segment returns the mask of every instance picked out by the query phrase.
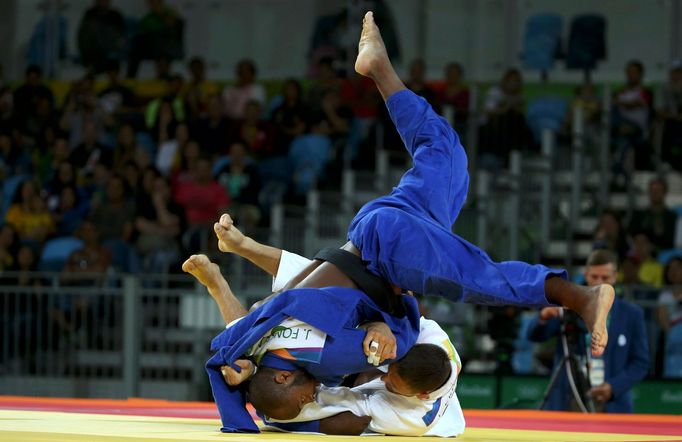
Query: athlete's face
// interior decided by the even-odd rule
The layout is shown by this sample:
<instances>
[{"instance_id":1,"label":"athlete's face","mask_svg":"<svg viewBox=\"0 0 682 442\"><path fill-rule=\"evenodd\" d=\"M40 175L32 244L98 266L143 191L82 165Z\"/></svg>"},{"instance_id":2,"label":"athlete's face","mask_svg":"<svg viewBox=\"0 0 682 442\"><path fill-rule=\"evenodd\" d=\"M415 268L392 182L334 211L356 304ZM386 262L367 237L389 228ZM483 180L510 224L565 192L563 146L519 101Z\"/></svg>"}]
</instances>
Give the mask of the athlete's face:
<instances>
[{"instance_id":1,"label":"athlete's face","mask_svg":"<svg viewBox=\"0 0 682 442\"><path fill-rule=\"evenodd\" d=\"M398 374L397 366L395 363L389 365L388 373L382 376L381 378L385 385L387 390L393 393L409 397L418 395L420 393L414 391Z\"/></svg>"}]
</instances>

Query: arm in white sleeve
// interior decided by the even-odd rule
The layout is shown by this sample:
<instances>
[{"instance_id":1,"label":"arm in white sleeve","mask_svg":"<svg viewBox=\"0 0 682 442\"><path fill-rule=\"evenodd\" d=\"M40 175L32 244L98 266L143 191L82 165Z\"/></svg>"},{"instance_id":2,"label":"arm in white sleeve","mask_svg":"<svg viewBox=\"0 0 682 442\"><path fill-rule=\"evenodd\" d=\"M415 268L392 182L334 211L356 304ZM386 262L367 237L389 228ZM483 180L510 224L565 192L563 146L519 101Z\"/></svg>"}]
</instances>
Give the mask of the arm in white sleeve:
<instances>
[{"instance_id":1,"label":"arm in white sleeve","mask_svg":"<svg viewBox=\"0 0 682 442\"><path fill-rule=\"evenodd\" d=\"M277 273L273 278L272 293L277 292L281 290L295 277L309 265L312 261L299 255L283 250L282 253Z\"/></svg>"}]
</instances>

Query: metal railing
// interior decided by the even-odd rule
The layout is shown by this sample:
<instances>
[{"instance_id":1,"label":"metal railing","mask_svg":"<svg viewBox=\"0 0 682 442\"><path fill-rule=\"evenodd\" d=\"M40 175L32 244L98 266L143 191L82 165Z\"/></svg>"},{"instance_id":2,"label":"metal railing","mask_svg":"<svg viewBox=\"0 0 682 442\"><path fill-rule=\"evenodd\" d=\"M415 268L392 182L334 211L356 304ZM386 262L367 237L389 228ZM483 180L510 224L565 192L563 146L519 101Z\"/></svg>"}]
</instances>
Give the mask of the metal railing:
<instances>
[{"instance_id":1,"label":"metal railing","mask_svg":"<svg viewBox=\"0 0 682 442\"><path fill-rule=\"evenodd\" d=\"M188 277L172 277L170 286L161 288L158 277L99 275L66 284L62 283L64 275L34 273L21 280L29 285L3 284L0 288L0 392L7 394L89 397L156 397L180 400L209 399L209 390L203 365L210 355L209 342L224 326L218 310L209 295ZM424 303L429 316L437 320L451 335L462 356L471 363L465 371L483 368L494 369L495 347L487 336L495 325L489 322L488 308L426 299ZM662 330L658 323L659 295L663 289L640 286L626 286L622 296L644 307L652 364L650 372L654 373L657 356L667 357L665 348L659 346ZM270 292L270 279L266 276L244 280L242 275L241 290L235 290L247 305ZM6 282L15 275L1 274ZM228 281L240 278L229 272Z\"/></svg>"},{"instance_id":2,"label":"metal railing","mask_svg":"<svg viewBox=\"0 0 682 442\"><path fill-rule=\"evenodd\" d=\"M95 275L79 277L61 274L22 274L21 281L29 281L29 285L9 285L20 274L2 273L3 284L0 288L0 343L0 391L6 394L106 397L124 397L139 396L189 400L205 398L208 390L203 365L209 355L209 341L224 325L217 308L207 292L189 277L162 275ZM271 292L271 279L266 275L255 277L245 272L239 274L228 268L224 273L236 293L247 305Z\"/></svg>"}]
</instances>

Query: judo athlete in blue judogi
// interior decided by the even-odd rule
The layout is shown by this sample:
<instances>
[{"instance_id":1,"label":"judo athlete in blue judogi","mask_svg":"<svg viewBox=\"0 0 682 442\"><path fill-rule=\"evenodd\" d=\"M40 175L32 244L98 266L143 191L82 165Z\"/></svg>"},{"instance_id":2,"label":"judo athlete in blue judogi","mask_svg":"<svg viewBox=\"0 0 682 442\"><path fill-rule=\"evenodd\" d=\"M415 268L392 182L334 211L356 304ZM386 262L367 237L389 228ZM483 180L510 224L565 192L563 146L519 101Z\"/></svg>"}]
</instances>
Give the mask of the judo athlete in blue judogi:
<instances>
[{"instance_id":1,"label":"judo athlete in blue judogi","mask_svg":"<svg viewBox=\"0 0 682 442\"><path fill-rule=\"evenodd\" d=\"M242 367L236 362L241 358L255 355L259 368L249 383L250 400L257 409L268 408L267 414L278 419L289 419L311 400L316 383L310 376L298 376L295 367L301 367L318 378L336 382L342 375L361 371L369 366L361 357L360 349L332 357L332 345L347 349L354 345L367 347L363 329L354 336L338 334L368 321L384 322L401 342L397 345L382 345L380 362L391 362L400 358L414 341L418 325L415 303L404 295L396 295L385 304L375 292L376 285L371 278L379 277L398 288L431 295L440 295L452 300L488 304L534 306L560 305L574 310L581 316L592 333L592 351L596 356L602 353L607 342L606 319L613 300L613 287L606 285L587 289L567 282L565 272L520 262L495 263L481 250L453 234L451 228L466 198L468 182L465 153L454 130L421 98L407 90L391 66L372 14L368 12L364 19L355 71L373 79L385 100L392 119L415 163L391 194L366 204L352 221L348 235L349 242L343 249L360 255L370 276L370 283L349 264L348 256L325 255L298 278L291 288L302 289L286 291L248 315L227 287L207 287L218 303L227 322L245 316L215 339L211 348L218 352L206 363L210 381L223 423L223 431L258 431L243 409L245 398L243 390L227 385L222 376L223 366L238 373ZM288 318L293 319L297 327L317 329L318 341L309 347L302 341L287 347L287 343L269 344L279 338L274 328ZM287 349L310 356L312 348L322 348L322 354L310 361L295 355ZM202 281L201 276L193 271L192 257L183 267ZM221 236L221 227L216 223L216 233ZM371 332L380 335L378 326Z\"/></svg>"}]
</instances>

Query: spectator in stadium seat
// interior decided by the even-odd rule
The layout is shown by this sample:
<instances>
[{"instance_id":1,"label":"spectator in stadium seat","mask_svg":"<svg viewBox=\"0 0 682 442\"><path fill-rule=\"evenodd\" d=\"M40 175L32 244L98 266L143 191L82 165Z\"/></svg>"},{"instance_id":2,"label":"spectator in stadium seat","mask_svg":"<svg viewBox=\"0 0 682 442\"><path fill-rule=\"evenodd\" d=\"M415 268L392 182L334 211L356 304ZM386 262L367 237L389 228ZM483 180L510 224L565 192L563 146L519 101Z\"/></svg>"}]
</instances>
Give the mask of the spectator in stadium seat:
<instances>
[{"instance_id":1,"label":"spectator in stadium seat","mask_svg":"<svg viewBox=\"0 0 682 442\"><path fill-rule=\"evenodd\" d=\"M178 186L188 181L194 180L197 174L198 161L201 155L200 147L196 141L190 140L185 145L180 153L180 159L178 162L177 167L174 167L171 181L174 195L177 190Z\"/></svg>"},{"instance_id":2,"label":"spectator in stadium seat","mask_svg":"<svg viewBox=\"0 0 682 442\"><path fill-rule=\"evenodd\" d=\"M94 207L91 212L89 218L97 228L100 233L103 240L113 239L127 242L132 239L133 229L133 223L135 215L135 204L127 198L129 190L123 177L119 175L113 175L108 182L106 192L106 201Z\"/></svg>"},{"instance_id":3,"label":"spectator in stadium seat","mask_svg":"<svg viewBox=\"0 0 682 442\"><path fill-rule=\"evenodd\" d=\"M197 159L196 164L195 176L191 179L184 180L178 183L175 189L175 199L180 205L184 207L187 221L190 226L198 226L202 227L211 226L216 218L222 213L227 210L230 204L230 197L220 183L213 178L211 169L212 163L208 157L202 156Z\"/></svg>"},{"instance_id":4,"label":"spectator in stadium seat","mask_svg":"<svg viewBox=\"0 0 682 442\"><path fill-rule=\"evenodd\" d=\"M340 90L341 86L341 81L334 66L335 60L329 57L322 57L317 64L317 68L313 83L308 92L307 97L307 101L313 111L320 110L322 99L325 93L331 90Z\"/></svg>"},{"instance_id":5,"label":"spectator in stadium seat","mask_svg":"<svg viewBox=\"0 0 682 442\"><path fill-rule=\"evenodd\" d=\"M309 112L309 108L303 100L303 95L300 83L294 79L288 79L284 84L282 90L283 102L273 111L271 119L274 126L274 150L276 154L286 155L292 142L295 137L304 133Z\"/></svg>"},{"instance_id":6,"label":"spectator in stadium seat","mask_svg":"<svg viewBox=\"0 0 682 442\"><path fill-rule=\"evenodd\" d=\"M77 283L74 285L86 285L94 282L101 283L101 277L95 277L95 281L89 277L86 281L83 276L78 274L105 274L112 264L112 254L110 250L102 244L100 237L100 233L95 223L89 220L84 220L81 225L77 233L78 237L84 242L82 248L75 250L68 258L64 268L64 272L67 279ZM73 276L68 279L68 275Z\"/></svg>"},{"instance_id":7,"label":"spectator in stadium seat","mask_svg":"<svg viewBox=\"0 0 682 442\"><path fill-rule=\"evenodd\" d=\"M48 186L49 191L50 182L54 180L58 173L62 162L68 161L71 152L69 147L67 138L60 135L53 140L45 156L41 158L41 162L34 167L34 174L44 186Z\"/></svg>"},{"instance_id":8,"label":"spectator in stadium seat","mask_svg":"<svg viewBox=\"0 0 682 442\"><path fill-rule=\"evenodd\" d=\"M135 152L137 148L137 143L135 131L131 124L123 124L118 128L116 140L116 146L113 153L113 171L121 172L124 166L128 163L134 161L135 157Z\"/></svg>"},{"instance_id":9,"label":"spectator in stadium seat","mask_svg":"<svg viewBox=\"0 0 682 442\"><path fill-rule=\"evenodd\" d=\"M35 184L32 180L26 180L20 186L15 196L14 202L10 207L6 213L5 222L13 227L18 234L21 240L39 246L48 236L54 232L55 227L52 218L47 210L45 202L40 196Z\"/></svg>"},{"instance_id":10,"label":"spectator in stadium seat","mask_svg":"<svg viewBox=\"0 0 682 442\"><path fill-rule=\"evenodd\" d=\"M173 75L171 79L167 82L166 94L162 97L152 100L147 106L145 110L145 122L146 126L151 132L157 142L162 142L170 138L169 132L172 127L174 130L174 124L185 121L187 113L186 103L181 94L184 83L182 76L178 75ZM161 110L165 107L170 108L170 115L162 115ZM172 124L170 129L168 124Z\"/></svg>"},{"instance_id":11,"label":"spectator in stadium seat","mask_svg":"<svg viewBox=\"0 0 682 442\"><path fill-rule=\"evenodd\" d=\"M260 220L259 197L261 189L261 179L257 168L247 155L246 145L240 141L233 141L229 148L229 163L216 173L216 178L230 196L231 200L231 212L238 221L248 227L256 225Z\"/></svg>"},{"instance_id":12,"label":"spectator in stadium seat","mask_svg":"<svg viewBox=\"0 0 682 442\"><path fill-rule=\"evenodd\" d=\"M677 60L670 71L668 84L664 86L662 95L663 101L658 111L658 115L663 124L662 153L662 159L676 169L682 171L682 60Z\"/></svg>"},{"instance_id":13,"label":"spectator in stadium seat","mask_svg":"<svg viewBox=\"0 0 682 442\"><path fill-rule=\"evenodd\" d=\"M36 249L28 244L24 244L19 247L17 254L17 266L16 270L19 274L14 277L12 281L5 279L4 283L24 287L38 287L42 286L42 282L40 278L35 275L38 262ZM30 294L24 302L30 304L33 300Z\"/></svg>"},{"instance_id":14,"label":"spectator in stadium seat","mask_svg":"<svg viewBox=\"0 0 682 442\"><path fill-rule=\"evenodd\" d=\"M247 102L242 118L234 123L232 133L230 137L231 140L241 140L245 142L249 150L256 158L261 159L275 155L274 149L273 128L271 123L262 118L262 107L260 102L254 100Z\"/></svg>"},{"instance_id":15,"label":"spectator in stadium seat","mask_svg":"<svg viewBox=\"0 0 682 442\"><path fill-rule=\"evenodd\" d=\"M325 168L331 159L332 151L332 143L329 136L330 130L328 121L321 115L313 116L309 124L310 132L296 137L292 143L288 156L293 168L293 181L295 194L300 197L305 196L307 192L311 190L316 183L324 178L324 174Z\"/></svg>"},{"instance_id":16,"label":"spectator in stadium seat","mask_svg":"<svg viewBox=\"0 0 682 442\"><path fill-rule=\"evenodd\" d=\"M105 88L99 94L100 105L106 114L119 117L123 113L133 110L137 104L137 98L132 90L123 84L120 78L120 61L112 60L107 62L105 69L108 82Z\"/></svg>"},{"instance_id":17,"label":"spectator in stadium seat","mask_svg":"<svg viewBox=\"0 0 682 442\"><path fill-rule=\"evenodd\" d=\"M661 177L652 179L649 183L648 193L649 199L649 207L645 209L636 211L633 216L629 228L631 236L639 232L645 233L658 250L664 250L673 248L677 217L676 213L666 206L665 200L668 190L667 182Z\"/></svg>"},{"instance_id":18,"label":"spectator in stadium seat","mask_svg":"<svg viewBox=\"0 0 682 442\"><path fill-rule=\"evenodd\" d=\"M647 373L649 365L649 349L643 310L638 306L616 296L608 321L609 342L603 355L604 371L604 384L593 386L589 392L598 410L610 413L633 413L633 399L630 391L634 385L643 379ZM605 250L595 250L588 258L584 275L588 286L592 286L604 283L616 284L617 258L612 252ZM541 342L559 335L561 327L560 308L549 307L541 310L537 319L529 325L528 338L534 341ZM570 387L564 369L551 393L545 410L572 410ZM578 357L585 357L585 339L576 339ZM561 343L557 342L555 365L564 354Z\"/></svg>"},{"instance_id":19,"label":"spectator in stadium seat","mask_svg":"<svg viewBox=\"0 0 682 442\"><path fill-rule=\"evenodd\" d=\"M340 146L346 139L350 130L351 121L353 117L352 110L341 102L338 90L328 90L322 97L321 104L322 118L327 121L329 129L329 136L333 143Z\"/></svg>"},{"instance_id":20,"label":"spectator in stadium seat","mask_svg":"<svg viewBox=\"0 0 682 442\"><path fill-rule=\"evenodd\" d=\"M0 133L7 133L11 132L11 129L15 127L15 119L13 99L13 94L11 89L5 85L0 88Z\"/></svg>"},{"instance_id":21,"label":"spectator in stadium seat","mask_svg":"<svg viewBox=\"0 0 682 442\"><path fill-rule=\"evenodd\" d=\"M52 211L56 210L59 205L59 201L62 190L67 187L73 187L77 186L77 179L75 170L73 164L65 159L57 167L53 177L45 186L43 190L47 192L47 197L48 209Z\"/></svg>"},{"instance_id":22,"label":"spectator in stadium seat","mask_svg":"<svg viewBox=\"0 0 682 442\"><path fill-rule=\"evenodd\" d=\"M146 271L158 273L167 271L172 264L178 262L180 255L180 238L186 226L183 208L172 200L170 186L164 177L156 175L153 179L149 204L138 205L135 220L135 227L138 233L135 243L137 250L144 259L144 267Z\"/></svg>"},{"instance_id":23,"label":"spectator in stadium seat","mask_svg":"<svg viewBox=\"0 0 682 442\"><path fill-rule=\"evenodd\" d=\"M4 180L5 179L13 176L25 174L31 172L31 159L27 152L15 143L10 134L4 134L0 133L0 178Z\"/></svg>"},{"instance_id":24,"label":"spectator in stadium seat","mask_svg":"<svg viewBox=\"0 0 682 442\"><path fill-rule=\"evenodd\" d=\"M605 210L601 215L593 237L593 245L595 249L608 249L615 253L621 262L625 258L630 247L629 246L626 233L622 223L622 216L617 212L613 210Z\"/></svg>"},{"instance_id":25,"label":"spectator in stadium seat","mask_svg":"<svg viewBox=\"0 0 682 442\"><path fill-rule=\"evenodd\" d=\"M445 106L452 106L454 113L454 121L451 121L460 136L466 133L465 129L465 125L468 118L469 110L470 92L468 87L463 84L464 72L462 66L458 63L454 62L448 64L445 69L445 86L437 96L437 101L438 105L441 109Z\"/></svg>"},{"instance_id":26,"label":"spectator in stadium seat","mask_svg":"<svg viewBox=\"0 0 682 442\"><path fill-rule=\"evenodd\" d=\"M100 141L102 136L101 132L105 125L105 114L99 105L100 104L94 91L94 77L88 75L74 83L65 100L66 104L59 123L61 130L69 132L69 145L73 149L83 142L85 137L85 129L86 123L93 123L95 132L96 141Z\"/></svg>"},{"instance_id":27,"label":"spectator in stadium seat","mask_svg":"<svg viewBox=\"0 0 682 442\"><path fill-rule=\"evenodd\" d=\"M203 152L215 157L227 153L228 143L231 132L231 121L224 115L221 102L219 96L212 96L208 102L208 110L205 116L199 118L192 130L194 137L198 142Z\"/></svg>"},{"instance_id":28,"label":"spectator in stadium seat","mask_svg":"<svg viewBox=\"0 0 682 442\"><path fill-rule=\"evenodd\" d=\"M86 217L89 210L89 206L88 201L80 197L75 187L69 186L63 188L60 192L57 209L52 213L56 223L58 236L70 236L79 228L82 221Z\"/></svg>"},{"instance_id":29,"label":"spectator in stadium seat","mask_svg":"<svg viewBox=\"0 0 682 442\"><path fill-rule=\"evenodd\" d=\"M409 77L405 84L406 86L416 94L421 96L424 98L438 111L436 94L426 83L426 64L424 60L420 58L411 61L409 69Z\"/></svg>"},{"instance_id":30,"label":"spectator in stadium seat","mask_svg":"<svg viewBox=\"0 0 682 442\"><path fill-rule=\"evenodd\" d=\"M0 271L6 271L13 270L16 265L16 259L19 243L18 235L13 227L9 223L4 223L0 228Z\"/></svg>"},{"instance_id":31,"label":"spectator in stadium seat","mask_svg":"<svg viewBox=\"0 0 682 442\"><path fill-rule=\"evenodd\" d=\"M523 94L523 83L521 72L517 69L509 69L504 74L499 85L491 87L487 92L484 105L485 119L480 131L481 167L492 170L499 170L506 163L509 153L513 150L522 150L531 146L531 134L526 122L524 112L525 100Z\"/></svg>"},{"instance_id":32,"label":"spectator in stadium seat","mask_svg":"<svg viewBox=\"0 0 682 442\"><path fill-rule=\"evenodd\" d=\"M640 260L639 278L643 284L649 285L655 287L661 287L663 283L663 267L654 257L654 247L646 233L636 233L633 237L633 248L631 252Z\"/></svg>"},{"instance_id":33,"label":"spectator in stadium seat","mask_svg":"<svg viewBox=\"0 0 682 442\"><path fill-rule=\"evenodd\" d=\"M157 154L155 162L156 169L161 172L162 175L167 177L179 167L181 154L184 150L186 145L189 141L189 131L188 127L185 123L181 123L176 126L175 130L174 137L160 144L157 150Z\"/></svg>"},{"instance_id":34,"label":"spectator in stadium seat","mask_svg":"<svg viewBox=\"0 0 682 442\"><path fill-rule=\"evenodd\" d=\"M239 61L236 67L236 84L225 88L222 93L223 110L228 118L235 119L243 118L248 103L255 101L261 105L265 104L266 98L266 93L264 87L256 82L257 70L254 61L247 59Z\"/></svg>"},{"instance_id":35,"label":"spectator in stadium seat","mask_svg":"<svg viewBox=\"0 0 682 442\"><path fill-rule=\"evenodd\" d=\"M54 96L50 89L43 83L42 70L39 66L31 65L26 70L24 83L14 91L13 99L15 116L18 121L22 121L35 114L37 102L41 99L46 99L52 109L54 106Z\"/></svg>"},{"instance_id":36,"label":"spectator in stadium seat","mask_svg":"<svg viewBox=\"0 0 682 442\"><path fill-rule=\"evenodd\" d=\"M216 84L206 79L206 67L203 57L195 56L189 61L188 66L190 74L190 79L183 90L182 94L186 101L191 115L195 118L202 116L207 112L208 108L209 100L213 97L218 95L219 91Z\"/></svg>"},{"instance_id":37,"label":"spectator in stadium seat","mask_svg":"<svg viewBox=\"0 0 682 442\"><path fill-rule=\"evenodd\" d=\"M69 160L82 176L89 176L94 173L95 164L102 164L108 167L113 167L113 155L111 149L98 142L99 134L97 126L94 121L87 120L83 124L83 133L82 142L73 149L70 155Z\"/></svg>"},{"instance_id":38,"label":"spectator in stadium seat","mask_svg":"<svg viewBox=\"0 0 682 442\"><path fill-rule=\"evenodd\" d=\"M643 64L637 60L633 60L627 63L625 70L626 80L626 86L615 93L613 101L613 120L612 127L613 141L618 152L618 162L616 172L620 172L626 179L629 175L631 164L638 170L648 168L651 163L651 154L647 141L649 135L651 112L653 101L653 95L651 91L643 86L644 68Z\"/></svg>"},{"instance_id":39,"label":"spectator in stadium seat","mask_svg":"<svg viewBox=\"0 0 682 442\"><path fill-rule=\"evenodd\" d=\"M134 198L137 205L138 197L142 191L141 181L142 181L140 168L138 166L133 160L124 163L119 169L115 169L123 178L130 192L129 198L130 197Z\"/></svg>"},{"instance_id":40,"label":"spectator in stadium seat","mask_svg":"<svg viewBox=\"0 0 682 442\"><path fill-rule=\"evenodd\" d=\"M183 58L184 46L183 38L184 26L183 20L173 8L165 4L164 0L148 0L149 12L139 21L137 31L133 38L130 51L127 76L135 79L139 67L139 63L143 60L157 60L164 57L170 61Z\"/></svg>"},{"instance_id":41,"label":"spectator in stadium seat","mask_svg":"<svg viewBox=\"0 0 682 442\"><path fill-rule=\"evenodd\" d=\"M95 0L93 6L86 10L81 19L78 31L78 46L82 64L93 73L99 73L105 70L109 60L122 58L126 43L125 38L125 22L120 12L111 7L111 0Z\"/></svg>"},{"instance_id":42,"label":"spectator in stadium seat","mask_svg":"<svg viewBox=\"0 0 682 442\"><path fill-rule=\"evenodd\" d=\"M366 137L369 132L371 126L376 120L379 114L379 108L384 106L381 103L381 98L371 79L367 78L355 73L343 82L340 93L342 102L351 108L354 116L359 119L362 129L362 136Z\"/></svg>"}]
</instances>

